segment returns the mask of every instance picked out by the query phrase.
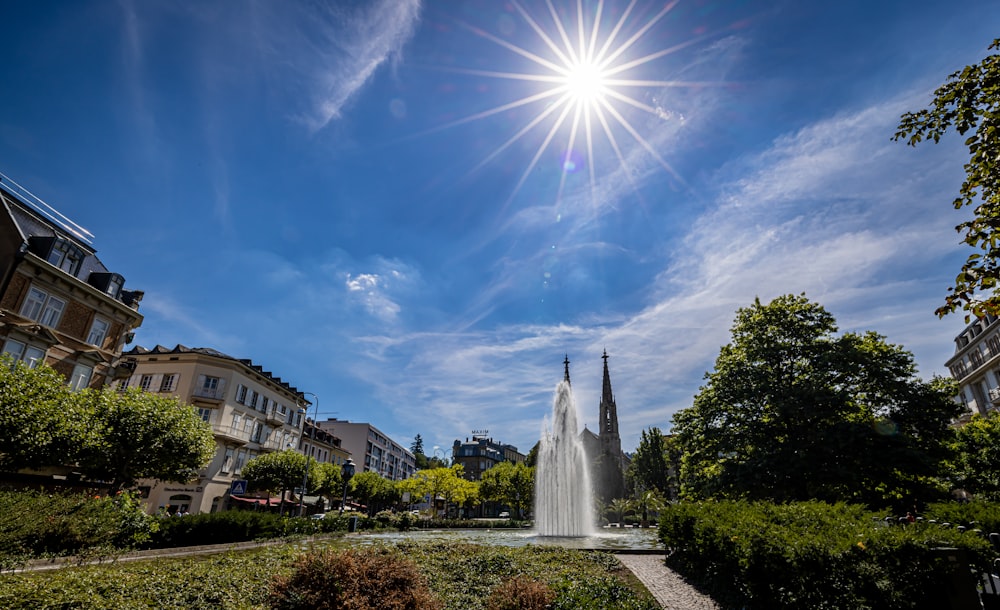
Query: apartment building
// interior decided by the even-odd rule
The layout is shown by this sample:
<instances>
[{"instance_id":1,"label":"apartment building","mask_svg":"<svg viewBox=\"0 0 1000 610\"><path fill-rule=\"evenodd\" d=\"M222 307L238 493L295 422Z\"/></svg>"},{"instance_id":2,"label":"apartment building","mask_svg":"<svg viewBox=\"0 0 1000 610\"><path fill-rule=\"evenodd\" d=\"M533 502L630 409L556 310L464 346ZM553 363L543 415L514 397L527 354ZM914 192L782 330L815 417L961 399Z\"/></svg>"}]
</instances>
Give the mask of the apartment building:
<instances>
[{"instance_id":1,"label":"apartment building","mask_svg":"<svg viewBox=\"0 0 1000 610\"><path fill-rule=\"evenodd\" d=\"M1000 406L1000 325L996 316L988 315L970 323L955 339L956 348L955 353L946 363L951 375L959 384L958 399L969 411L962 417L963 421L975 413L984 415Z\"/></svg>"},{"instance_id":2,"label":"apartment building","mask_svg":"<svg viewBox=\"0 0 1000 610\"><path fill-rule=\"evenodd\" d=\"M342 440L342 445L353 457L358 473L373 471L390 480L401 480L409 478L416 471L415 458L411 452L388 437L369 423L359 423L332 418L317 423L320 427L334 434Z\"/></svg>"},{"instance_id":3,"label":"apartment building","mask_svg":"<svg viewBox=\"0 0 1000 610\"><path fill-rule=\"evenodd\" d=\"M209 348L191 348L180 345L170 348L158 345L150 350L138 346L123 354L135 362L135 373L119 382L119 388L138 387L147 392L171 394L197 409L203 420L211 424L217 445L216 455L210 464L199 472L197 478L185 483L145 481L141 484L148 493L147 505L151 513L162 508L172 513L178 510L194 513L223 511L234 503L266 501L230 495L232 484L240 479L241 469L246 462L263 453L292 449L299 450L304 424L304 413L310 403L302 393L276 375L246 359L238 359ZM311 452L321 447L318 439L310 445Z\"/></svg>"},{"instance_id":4,"label":"apartment building","mask_svg":"<svg viewBox=\"0 0 1000 610\"><path fill-rule=\"evenodd\" d=\"M466 438L465 442L455 439L452 450L453 463L462 465L464 469L464 475L466 479L473 481L481 480L482 473L501 462L508 461L515 464L524 462L526 456L520 453L515 446L498 442L488 436L488 431L473 431L472 439Z\"/></svg>"},{"instance_id":5,"label":"apartment building","mask_svg":"<svg viewBox=\"0 0 1000 610\"><path fill-rule=\"evenodd\" d=\"M74 389L101 388L115 378L131 375L131 364L121 360L122 351L144 319L137 310L144 293L125 289L125 280L121 275L108 270L95 254L92 234L66 218L5 175L0 174L0 342L3 352L32 366L43 361L65 376Z\"/></svg>"},{"instance_id":6,"label":"apartment building","mask_svg":"<svg viewBox=\"0 0 1000 610\"><path fill-rule=\"evenodd\" d=\"M305 455L322 463L329 463L339 466L343 465L351 455L342 445L342 439L317 425L313 420L307 418L304 425L304 432L301 438L299 450Z\"/></svg>"}]
</instances>

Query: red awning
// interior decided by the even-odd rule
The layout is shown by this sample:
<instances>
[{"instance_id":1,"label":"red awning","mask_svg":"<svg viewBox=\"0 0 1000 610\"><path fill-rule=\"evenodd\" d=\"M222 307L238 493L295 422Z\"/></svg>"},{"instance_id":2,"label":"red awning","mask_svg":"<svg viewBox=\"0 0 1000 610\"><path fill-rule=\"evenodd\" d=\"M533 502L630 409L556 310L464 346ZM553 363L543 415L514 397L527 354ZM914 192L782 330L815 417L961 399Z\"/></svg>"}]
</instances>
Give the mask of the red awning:
<instances>
[{"instance_id":1,"label":"red awning","mask_svg":"<svg viewBox=\"0 0 1000 610\"><path fill-rule=\"evenodd\" d=\"M272 506L276 506L280 504L281 500L280 498L256 498L248 497L230 496L231 499L241 502L250 503L261 505L265 505L268 504Z\"/></svg>"}]
</instances>

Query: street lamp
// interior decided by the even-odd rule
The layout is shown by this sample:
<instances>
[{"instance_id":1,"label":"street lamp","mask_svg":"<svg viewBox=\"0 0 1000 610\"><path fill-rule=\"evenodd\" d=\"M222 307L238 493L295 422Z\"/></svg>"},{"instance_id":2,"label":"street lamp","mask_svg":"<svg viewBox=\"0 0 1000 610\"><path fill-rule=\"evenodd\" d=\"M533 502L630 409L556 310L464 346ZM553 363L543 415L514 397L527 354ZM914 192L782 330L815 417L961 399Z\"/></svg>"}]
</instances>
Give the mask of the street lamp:
<instances>
[{"instance_id":1,"label":"street lamp","mask_svg":"<svg viewBox=\"0 0 1000 610\"><path fill-rule=\"evenodd\" d=\"M304 499L307 489L309 472L311 463L310 456L310 451L316 450L311 445L308 451L305 452L307 457L305 472L303 478L302 487L300 497L299 516L304 516ZM314 431L318 421L319 399L317 395L311 392L301 392L302 395L311 395L315 401L314 424L312 440L314 440ZM307 416L308 412L306 408L302 408L298 411L305 415L303 422L303 440L305 437L305 426L307 422Z\"/></svg>"},{"instance_id":2,"label":"street lamp","mask_svg":"<svg viewBox=\"0 0 1000 610\"><path fill-rule=\"evenodd\" d=\"M355 465L352 459L348 458L346 462L342 466L343 492L342 503L340 509L340 514L343 514L346 503L348 483L355 473Z\"/></svg>"}]
</instances>

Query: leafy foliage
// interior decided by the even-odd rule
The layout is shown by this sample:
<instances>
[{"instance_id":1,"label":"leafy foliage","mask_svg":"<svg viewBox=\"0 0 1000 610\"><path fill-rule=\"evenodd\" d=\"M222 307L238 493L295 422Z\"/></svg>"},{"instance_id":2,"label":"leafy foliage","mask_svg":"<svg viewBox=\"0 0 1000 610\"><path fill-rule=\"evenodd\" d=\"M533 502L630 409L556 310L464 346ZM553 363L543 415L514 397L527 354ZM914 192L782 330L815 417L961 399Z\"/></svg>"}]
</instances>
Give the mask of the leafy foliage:
<instances>
[{"instance_id":1,"label":"leafy foliage","mask_svg":"<svg viewBox=\"0 0 1000 610\"><path fill-rule=\"evenodd\" d=\"M632 477L641 489L654 489L665 495L669 493L669 467L665 439L659 428L653 427L641 432L640 442L632 459L630 467L632 471Z\"/></svg>"},{"instance_id":2,"label":"leafy foliage","mask_svg":"<svg viewBox=\"0 0 1000 610\"><path fill-rule=\"evenodd\" d=\"M145 514L139 500L127 492L109 496L94 496L83 494L49 494L27 491L23 492L0 492L0 570L15 568L32 559L73 555L87 557L115 554L146 543L158 527L157 520Z\"/></svg>"},{"instance_id":3,"label":"leafy foliage","mask_svg":"<svg viewBox=\"0 0 1000 610\"><path fill-rule=\"evenodd\" d=\"M1000 148L1000 54L991 54L977 64L970 65L950 75L946 83L934 91L934 98L929 108L903 114L893 140L904 139L912 147L925 139L937 142L952 128L961 136L973 132L964 140L970 156L965 166L966 177L953 204L956 209L975 204L973 218L958 225L955 229L964 235L964 243L983 251L969 256L957 277L943 306L935 311L940 317L961 308L979 318L987 314L1000 315L1000 294L997 290L1000 277ZM1000 39L995 39L988 49L1000 49Z\"/></svg>"},{"instance_id":4,"label":"leafy foliage","mask_svg":"<svg viewBox=\"0 0 1000 610\"><path fill-rule=\"evenodd\" d=\"M935 608L949 605L940 597L950 592L944 554L935 549L946 547L958 548L970 561L986 567L991 551L988 542L980 535L928 523L888 525L879 515L856 505L811 502L783 504L737 502L678 503L667 508L660 517L660 537L671 551L668 563L681 574L713 592L715 598L730 606L777 609L874 609ZM965 571L967 592L976 590L971 574Z\"/></svg>"},{"instance_id":5,"label":"leafy foliage","mask_svg":"<svg viewBox=\"0 0 1000 610\"><path fill-rule=\"evenodd\" d=\"M413 476L398 483L397 488L401 493L408 492L414 497L430 496L432 498L443 498L446 503L464 504L479 499L478 484L463 478L464 468L460 463L448 468L436 468L418 471Z\"/></svg>"},{"instance_id":6,"label":"leafy foliage","mask_svg":"<svg viewBox=\"0 0 1000 610\"><path fill-rule=\"evenodd\" d=\"M949 423L962 407L953 401L954 384L938 379L928 383L916 378L912 355L873 332L835 336L835 320L823 307L801 296L785 295L764 306L758 299L752 306L738 310L730 344L724 346L692 406L674 415L676 437L683 454L681 472L682 492L688 497L771 499L779 501L816 499L856 501L878 506L915 497L929 498L937 491L932 477L937 476L948 449Z\"/></svg>"},{"instance_id":7,"label":"leafy foliage","mask_svg":"<svg viewBox=\"0 0 1000 610\"><path fill-rule=\"evenodd\" d=\"M374 515L377 506L389 506L400 496L394 483L374 471L368 471L357 474L351 478L349 485L352 496L359 499L367 506L369 515Z\"/></svg>"},{"instance_id":8,"label":"leafy foliage","mask_svg":"<svg viewBox=\"0 0 1000 610\"><path fill-rule=\"evenodd\" d=\"M0 357L0 470L13 471L25 468L37 468L74 462L81 449L92 444L89 426L91 419L88 406L73 395L64 377L46 365L31 369L22 362L13 363L9 356L5 354Z\"/></svg>"},{"instance_id":9,"label":"leafy foliage","mask_svg":"<svg viewBox=\"0 0 1000 610\"><path fill-rule=\"evenodd\" d=\"M995 500L1000 499L1000 414L993 412L986 416L976 414L972 416L971 420L955 430L953 453L955 457L948 474L955 485L971 493Z\"/></svg>"},{"instance_id":10,"label":"leafy foliage","mask_svg":"<svg viewBox=\"0 0 1000 610\"><path fill-rule=\"evenodd\" d=\"M483 472L479 483L480 487L480 495L483 500L497 502L510 508L516 516L523 517L524 513L532 507L534 502L534 469L522 463L516 464L504 461Z\"/></svg>"},{"instance_id":11,"label":"leafy foliage","mask_svg":"<svg viewBox=\"0 0 1000 610\"><path fill-rule=\"evenodd\" d=\"M133 486L140 477L172 481L189 481L196 475L196 471L210 462L215 453L216 445L210 425L203 421L193 407L182 403L176 398L153 394L134 388L121 392L107 387L101 391L83 390L76 399L88 404L92 423L92 441L79 460L82 471L93 479L108 481L113 490Z\"/></svg>"}]
</instances>

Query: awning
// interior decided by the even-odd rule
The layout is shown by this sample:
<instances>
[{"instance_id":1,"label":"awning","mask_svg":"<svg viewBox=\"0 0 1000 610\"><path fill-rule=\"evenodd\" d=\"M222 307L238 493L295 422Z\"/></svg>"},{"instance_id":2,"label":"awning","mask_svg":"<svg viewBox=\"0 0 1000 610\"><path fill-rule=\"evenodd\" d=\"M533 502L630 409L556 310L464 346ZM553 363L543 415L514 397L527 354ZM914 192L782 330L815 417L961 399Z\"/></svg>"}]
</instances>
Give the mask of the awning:
<instances>
[{"instance_id":1,"label":"awning","mask_svg":"<svg viewBox=\"0 0 1000 610\"><path fill-rule=\"evenodd\" d=\"M231 499L241 502L262 505L278 506L281 502L281 498L256 498L248 497L230 496Z\"/></svg>"}]
</instances>

